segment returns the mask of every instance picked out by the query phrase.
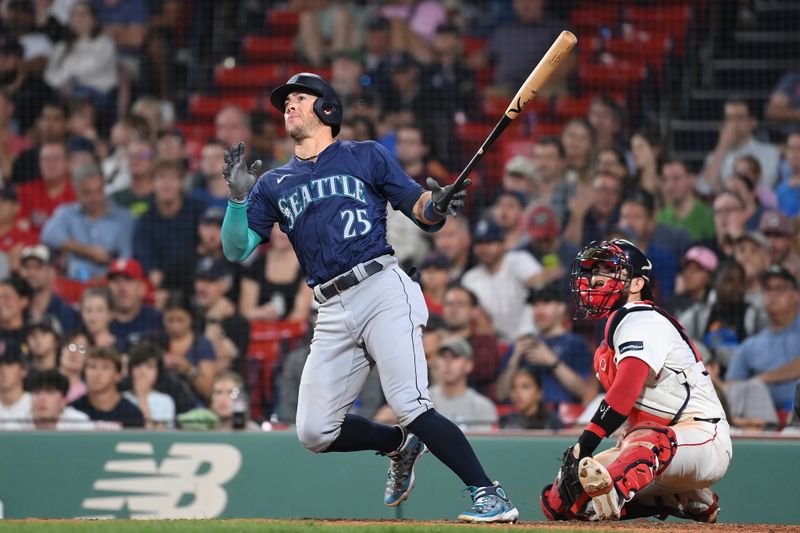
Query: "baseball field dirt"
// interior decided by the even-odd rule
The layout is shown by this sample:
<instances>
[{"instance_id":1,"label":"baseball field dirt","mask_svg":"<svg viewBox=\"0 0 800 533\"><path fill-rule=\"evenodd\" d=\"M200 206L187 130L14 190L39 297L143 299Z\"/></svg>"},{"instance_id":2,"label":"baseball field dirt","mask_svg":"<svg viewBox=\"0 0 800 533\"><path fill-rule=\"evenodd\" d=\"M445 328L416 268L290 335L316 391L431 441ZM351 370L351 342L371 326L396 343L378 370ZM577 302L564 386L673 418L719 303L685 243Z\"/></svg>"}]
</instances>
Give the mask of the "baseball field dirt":
<instances>
[{"instance_id":1,"label":"baseball field dirt","mask_svg":"<svg viewBox=\"0 0 800 533\"><path fill-rule=\"evenodd\" d=\"M745 533L800 532L800 525L726 524L699 524L679 522L662 522L642 520L620 523L571 523L552 524L540 522L523 522L513 525L473 525L448 522L433 522L390 520L384 521L320 520L158 520L151 521L135 520L50 520L30 519L0 521L0 531L62 533L94 532L149 533L181 533L232 532L287 533L318 531L368 533L403 533L407 532L432 533L474 530L523 530L527 532L608 532L613 533L663 531L676 532L691 532L710 531L718 533Z\"/></svg>"}]
</instances>

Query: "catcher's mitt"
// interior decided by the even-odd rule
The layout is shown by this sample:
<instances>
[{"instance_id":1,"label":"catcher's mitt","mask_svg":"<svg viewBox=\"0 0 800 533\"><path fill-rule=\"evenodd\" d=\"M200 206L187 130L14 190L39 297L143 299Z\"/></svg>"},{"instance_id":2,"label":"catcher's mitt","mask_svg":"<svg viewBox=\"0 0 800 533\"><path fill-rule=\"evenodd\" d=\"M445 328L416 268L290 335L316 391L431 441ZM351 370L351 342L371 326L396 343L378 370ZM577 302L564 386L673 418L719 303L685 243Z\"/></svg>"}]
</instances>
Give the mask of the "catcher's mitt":
<instances>
[{"instance_id":1,"label":"catcher's mitt","mask_svg":"<svg viewBox=\"0 0 800 533\"><path fill-rule=\"evenodd\" d=\"M573 456L573 447L568 448L564 453L558 475L557 474L555 487L566 509L570 510L584 492L578 476L578 467L579 459Z\"/></svg>"}]
</instances>

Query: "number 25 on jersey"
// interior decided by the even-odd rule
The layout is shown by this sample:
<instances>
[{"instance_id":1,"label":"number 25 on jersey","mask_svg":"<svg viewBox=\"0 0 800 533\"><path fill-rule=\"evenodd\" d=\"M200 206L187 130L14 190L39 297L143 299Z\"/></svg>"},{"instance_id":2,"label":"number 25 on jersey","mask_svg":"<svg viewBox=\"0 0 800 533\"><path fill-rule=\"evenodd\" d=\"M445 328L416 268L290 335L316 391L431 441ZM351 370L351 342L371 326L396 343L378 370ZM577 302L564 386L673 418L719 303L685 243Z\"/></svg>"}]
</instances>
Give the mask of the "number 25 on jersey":
<instances>
[{"instance_id":1,"label":"number 25 on jersey","mask_svg":"<svg viewBox=\"0 0 800 533\"><path fill-rule=\"evenodd\" d=\"M344 239L350 239L355 237L358 235L364 235L370 232L372 225L368 219L366 209L355 209L357 210L347 209L340 212L340 217L344 222L344 226L343 235Z\"/></svg>"}]
</instances>

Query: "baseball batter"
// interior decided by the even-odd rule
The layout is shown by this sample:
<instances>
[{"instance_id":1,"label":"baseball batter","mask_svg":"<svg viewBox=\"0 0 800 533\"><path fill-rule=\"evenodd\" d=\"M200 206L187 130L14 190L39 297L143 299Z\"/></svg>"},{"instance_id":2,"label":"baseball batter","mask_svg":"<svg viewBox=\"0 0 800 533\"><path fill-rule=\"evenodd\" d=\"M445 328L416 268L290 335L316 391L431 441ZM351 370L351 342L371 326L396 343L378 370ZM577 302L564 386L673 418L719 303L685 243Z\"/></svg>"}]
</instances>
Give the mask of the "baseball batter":
<instances>
[{"instance_id":1,"label":"baseball batter","mask_svg":"<svg viewBox=\"0 0 800 533\"><path fill-rule=\"evenodd\" d=\"M515 522L519 514L498 482L490 481L462 432L454 424L435 411L428 395L427 370L420 331L429 317L420 287L401 270L386 239L387 202L427 232L440 230L447 215L455 215L464 202L465 190L454 193L445 213L433 207L450 190L429 178L427 192L407 176L391 154L376 142L335 141L342 121L342 103L327 81L312 73L299 73L271 93L271 104L284 113L285 129L295 142L294 157L285 165L257 177L260 161L247 169L242 142L227 153L224 174L230 189L230 198L222 229L223 251L230 261L244 261L260 243L267 242L274 222L289 238L320 306L309 356L301 378L296 422L299 441L311 452L374 450L391 457L384 497L385 505L396 506L407 498L414 485L414 464L427 449L457 474L470 490L474 504L458 518L470 522ZM400 423L397 427L379 424L347 412L360 392L372 365L377 365L384 394Z\"/></svg>"},{"instance_id":2,"label":"baseball batter","mask_svg":"<svg viewBox=\"0 0 800 533\"><path fill-rule=\"evenodd\" d=\"M671 515L703 522L715 522L719 511L718 498L709 488L725 474L732 456L729 426L709 376L694 345L676 320L652 303L650 280L652 265L645 255L628 240L592 242L579 253L572 267L571 281L577 307L576 318L608 318L604 340L595 353L594 367L607 394L576 444L565 452L562 465L554 483L542 490L541 507L550 520L583 519L612 520L650 516L664 518ZM626 422L626 428L615 447L593 456L602 439L611 435Z\"/></svg>"}]
</instances>

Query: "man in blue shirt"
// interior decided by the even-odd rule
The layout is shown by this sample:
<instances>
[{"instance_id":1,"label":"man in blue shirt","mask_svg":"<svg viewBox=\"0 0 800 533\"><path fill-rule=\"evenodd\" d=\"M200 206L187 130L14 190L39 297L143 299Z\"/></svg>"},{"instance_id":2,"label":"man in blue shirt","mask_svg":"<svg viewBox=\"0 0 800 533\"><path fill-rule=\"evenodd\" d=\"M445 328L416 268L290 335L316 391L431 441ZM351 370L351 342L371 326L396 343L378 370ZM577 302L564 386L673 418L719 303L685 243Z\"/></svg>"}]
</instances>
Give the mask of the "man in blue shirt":
<instances>
[{"instance_id":1,"label":"man in blue shirt","mask_svg":"<svg viewBox=\"0 0 800 533\"><path fill-rule=\"evenodd\" d=\"M111 333L116 337L116 346L119 351L126 352L131 344L135 344L143 339L154 339L162 337L164 333L163 317L159 311L144 303L148 287L141 265L134 259L118 259L111 264L108 275L109 287L112 293L114 302L114 319L110 326Z\"/></svg>"},{"instance_id":2,"label":"man in blue shirt","mask_svg":"<svg viewBox=\"0 0 800 533\"><path fill-rule=\"evenodd\" d=\"M246 167L243 142L226 153L225 176L230 188L230 198L222 229L224 254L232 261L244 261L260 243L267 241L274 222L289 238L320 307L310 354L303 371L298 398L297 431L301 443L312 452L375 450L391 458L384 503L394 507L407 498L414 484L414 463L428 449L461 478L471 492L474 507L458 516L460 520L471 522L515 522L519 514L498 482L491 482L459 427L435 411L428 393L427 369L421 334L429 316L420 287L401 270L386 237L387 202L428 232L441 228L447 215L455 215L464 202L465 191L456 191L448 202L444 200L452 186L442 187L429 177L430 193L412 180L385 148L372 141L359 142L335 141L342 121L342 103L327 81L314 74L300 73L271 93L272 105L283 113L286 130L295 142L295 154L287 164L256 177L261 162ZM377 366L386 399L401 424L389 427L349 413L373 365Z\"/></svg>"},{"instance_id":3,"label":"man in blue shirt","mask_svg":"<svg viewBox=\"0 0 800 533\"><path fill-rule=\"evenodd\" d=\"M800 295L797 281L791 273L780 265L772 265L761 274L760 280L764 298L764 307L768 317L768 326L759 333L748 338L738 347L732 358L726 374L726 382L756 378L767 384L777 410L787 412L791 411L793 404L795 384L800 377Z\"/></svg>"},{"instance_id":4,"label":"man in blue shirt","mask_svg":"<svg viewBox=\"0 0 800 533\"><path fill-rule=\"evenodd\" d=\"M62 205L54 213L44 226L41 235L41 242L67 255L67 277L81 281L88 281L105 275L109 264L113 259L130 257L132 249L132 233L133 219L128 211L108 201L104 193L104 177L95 163L86 163L79 166L73 173L73 182L78 201Z\"/></svg>"},{"instance_id":5,"label":"man in blue shirt","mask_svg":"<svg viewBox=\"0 0 800 533\"><path fill-rule=\"evenodd\" d=\"M161 286L166 270L184 262L186 258L195 256L198 239L197 228L205 206L185 194L183 190L184 169L180 163L171 161L160 161L154 169L154 201L150 209L136 221L133 240L134 255L140 262L152 284L157 287ZM191 277L193 270L182 273L187 277Z\"/></svg>"}]
</instances>

